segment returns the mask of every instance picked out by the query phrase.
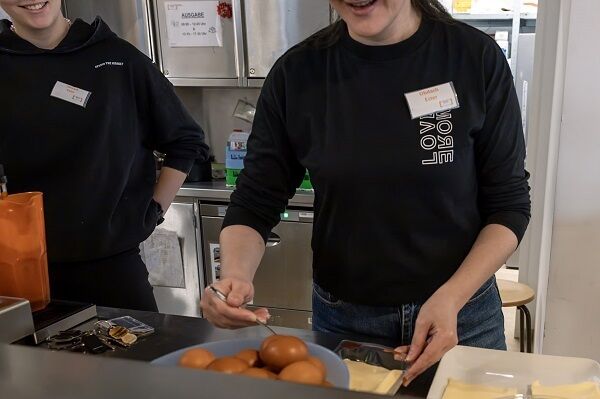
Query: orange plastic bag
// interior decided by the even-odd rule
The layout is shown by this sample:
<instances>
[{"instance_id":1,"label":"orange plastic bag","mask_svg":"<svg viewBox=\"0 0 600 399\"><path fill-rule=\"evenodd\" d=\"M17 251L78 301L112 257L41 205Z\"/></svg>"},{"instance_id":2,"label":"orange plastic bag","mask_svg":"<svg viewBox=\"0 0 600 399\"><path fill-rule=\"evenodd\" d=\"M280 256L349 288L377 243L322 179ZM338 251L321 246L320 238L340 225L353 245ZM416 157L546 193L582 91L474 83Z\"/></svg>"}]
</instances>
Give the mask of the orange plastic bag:
<instances>
[{"instance_id":1,"label":"orange plastic bag","mask_svg":"<svg viewBox=\"0 0 600 399\"><path fill-rule=\"evenodd\" d=\"M9 195L0 199L0 295L29 299L33 311L45 308L50 301L50 295L43 204L43 194L38 192Z\"/></svg>"}]
</instances>

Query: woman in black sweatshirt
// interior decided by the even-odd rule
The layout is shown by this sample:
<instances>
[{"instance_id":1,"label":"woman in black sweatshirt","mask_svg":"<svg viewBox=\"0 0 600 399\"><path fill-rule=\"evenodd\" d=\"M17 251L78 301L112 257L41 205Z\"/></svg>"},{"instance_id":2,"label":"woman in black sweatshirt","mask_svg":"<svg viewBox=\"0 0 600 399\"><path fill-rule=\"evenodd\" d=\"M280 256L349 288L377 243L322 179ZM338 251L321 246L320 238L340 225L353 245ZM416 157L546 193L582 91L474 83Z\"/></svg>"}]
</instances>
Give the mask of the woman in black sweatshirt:
<instances>
[{"instance_id":1,"label":"woman in black sweatshirt","mask_svg":"<svg viewBox=\"0 0 600 399\"><path fill-rule=\"evenodd\" d=\"M266 239L308 168L315 189L313 329L378 337L397 342L399 355L415 362L404 378L407 384L457 343L505 350L503 319L498 291L493 276L516 248L525 231L530 215L528 175L524 168L525 148L520 112L509 66L497 43L482 32L453 20L436 0L330 0L343 20L287 52L274 66L261 91L244 170L239 179L221 232L222 280L214 285L229 296L225 305L208 292L201 300L205 315L218 326L235 328L269 316L265 308L254 313L237 307L253 298L252 279L264 251Z\"/></svg>"},{"instance_id":2,"label":"woman in black sweatshirt","mask_svg":"<svg viewBox=\"0 0 600 399\"><path fill-rule=\"evenodd\" d=\"M167 210L195 160L208 157L202 130L187 113L168 82L146 56L118 37L99 18L90 25L78 19L72 23L62 16L60 0L0 0L0 5L12 19L0 21L0 164L4 164L12 192L41 191L44 195L51 298L90 302L100 305L143 310L157 310L146 268L139 254L139 244L150 235ZM166 154L161 176L156 184L153 150Z\"/></svg>"}]
</instances>

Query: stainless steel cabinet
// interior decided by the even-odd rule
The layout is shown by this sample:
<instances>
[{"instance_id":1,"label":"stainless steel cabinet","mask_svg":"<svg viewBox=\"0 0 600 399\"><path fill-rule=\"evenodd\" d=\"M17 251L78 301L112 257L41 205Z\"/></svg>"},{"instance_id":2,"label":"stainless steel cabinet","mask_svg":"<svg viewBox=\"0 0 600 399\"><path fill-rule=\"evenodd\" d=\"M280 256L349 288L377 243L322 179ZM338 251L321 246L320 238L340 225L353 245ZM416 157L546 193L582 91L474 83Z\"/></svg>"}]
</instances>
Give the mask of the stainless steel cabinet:
<instances>
[{"instance_id":1,"label":"stainless steel cabinet","mask_svg":"<svg viewBox=\"0 0 600 399\"><path fill-rule=\"evenodd\" d=\"M255 294L252 306L269 308L272 315L271 324L288 327L310 329L312 310L312 253L311 246L313 211L289 210L283 216L282 221L273 231L267 245L266 251L254 279ZM220 277L220 259L219 236L227 206L201 204L204 258L207 284L209 284Z\"/></svg>"},{"instance_id":2,"label":"stainless steel cabinet","mask_svg":"<svg viewBox=\"0 0 600 399\"><path fill-rule=\"evenodd\" d=\"M221 46L201 47L176 47L170 43L168 23L177 23L177 21L168 21L166 7L172 7L181 4L189 3L189 0L183 0L175 2L164 0L153 0L155 5L155 11L157 23L158 41L161 54L161 67L164 74L176 85L199 86L241 86L243 70L243 51L240 4L240 0L232 0L233 15L231 19L218 17L222 30L222 39ZM216 11L216 1L206 0L195 0L192 4L197 4L206 1L215 6Z\"/></svg>"},{"instance_id":3,"label":"stainless steel cabinet","mask_svg":"<svg viewBox=\"0 0 600 399\"><path fill-rule=\"evenodd\" d=\"M243 9L247 59L247 77L252 78L265 78L276 60L290 48L330 24L330 9L328 1L320 0L245 0Z\"/></svg>"},{"instance_id":4,"label":"stainless steel cabinet","mask_svg":"<svg viewBox=\"0 0 600 399\"><path fill-rule=\"evenodd\" d=\"M118 36L126 40L131 43L155 62L157 61L151 18L150 0L65 0L64 5L66 14L70 19L80 18L88 22L93 21L96 16L100 16Z\"/></svg>"},{"instance_id":5,"label":"stainless steel cabinet","mask_svg":"<svg viewBox=\"0 0 600 399\"><path fill-rule=\"evenodd\" d=\"M199 306L201 294L204 286L204 277L202 262L197 243L201 242L201 233L199 223L199 213L198 204L195 200L177 199L171 206L165 216L165 220L141 246L142 257L145 261L149 274L149 279L154 289L154 294L160 313L201 317L201 311Z\"/></svg>"}]
</instances>

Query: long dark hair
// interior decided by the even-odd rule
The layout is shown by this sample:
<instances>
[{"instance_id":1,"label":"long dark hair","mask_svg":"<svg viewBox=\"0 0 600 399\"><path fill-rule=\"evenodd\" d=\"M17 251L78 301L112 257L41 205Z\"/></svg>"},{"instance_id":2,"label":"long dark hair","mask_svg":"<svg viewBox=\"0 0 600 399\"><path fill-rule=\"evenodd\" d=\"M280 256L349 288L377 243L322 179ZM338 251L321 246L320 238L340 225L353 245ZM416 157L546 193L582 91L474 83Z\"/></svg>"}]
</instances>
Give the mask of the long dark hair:
<instances>
[{"instance_id":1,"label":"long dark hair","mask_svg":"<svg viewBox=\"0 0 600 399\"><path fill-rule=\"evenodd\" d=\"M455 23L455 20L442 4L437 0L411 0L412 6L420 12L423 17L435 21L450 24ZM305 43L314 46L321 48L325 48L330 47L337 43L342 34L344 29L346 29L346 24L342 19L338 17L337 21L328 27L318 32L307 40Z\"/></svg>"}]
</instances>

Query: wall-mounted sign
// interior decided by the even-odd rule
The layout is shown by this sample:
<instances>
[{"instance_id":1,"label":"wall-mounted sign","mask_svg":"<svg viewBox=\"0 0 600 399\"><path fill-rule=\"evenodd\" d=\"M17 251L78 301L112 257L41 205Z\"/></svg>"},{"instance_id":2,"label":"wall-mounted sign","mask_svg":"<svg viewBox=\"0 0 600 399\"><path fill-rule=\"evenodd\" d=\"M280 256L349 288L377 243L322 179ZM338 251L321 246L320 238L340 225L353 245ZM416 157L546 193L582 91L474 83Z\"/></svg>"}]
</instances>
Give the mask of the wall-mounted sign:
<instances>
[{"instance_id":1,"label":"wall-mounted sign","mask_svg":"<svg viewBox=\"0 0 600 399\"><path fill-rule=\"evenodd\" d=\"M169 1L165 2L165 7L167 26L168 41L170 47L223 47L222 32L222 24L221 19L218 14L218 0L212 1Z\"/></svg>"}]
</instances>

